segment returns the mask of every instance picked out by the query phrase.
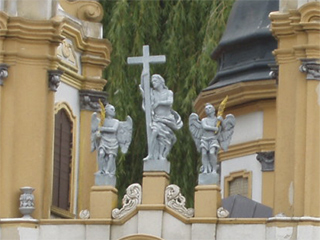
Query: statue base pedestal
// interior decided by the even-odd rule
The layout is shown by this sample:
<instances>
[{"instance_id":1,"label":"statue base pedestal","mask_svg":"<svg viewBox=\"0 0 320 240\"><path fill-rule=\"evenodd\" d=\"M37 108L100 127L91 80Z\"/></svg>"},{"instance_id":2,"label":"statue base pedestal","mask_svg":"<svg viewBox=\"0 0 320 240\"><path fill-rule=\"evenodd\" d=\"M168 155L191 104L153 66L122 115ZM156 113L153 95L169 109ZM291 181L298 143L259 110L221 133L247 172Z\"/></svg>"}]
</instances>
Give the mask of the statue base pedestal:
<instances>
[{"instance_id":1,"label":"statue base pedestal","mask_svg":"<svg viewBox=\"0 0 320 240\"><path fill-rule=\"evenodd\" d=\"M92 188L91 186L90 201L90 218L93 219L102 218L107 219L111 219L112 214L112 210L116 208L117 206L118 196L118 192L116 188L109 186L93 186Z\"/></svg>"},{"instance_id":2,"label":"statue base pedestal","mask_svg":"<svg viewBox=\"0 0 320 240\"><path fill-rule=\"evenodd\" d=\"M159 172L163 171L169 174L170 172L170 162L166 160L144 160L143 171L145 172L150 171L155 172Z\"/></svg>"},{"instance_id":3,"label":"statue base pedestal","mask_svg":"<svg viewBox=\"0 0 320 240\"><path fill-rule=\"evenodd\" d=\"M194 205L195 213L195 217L200 217L217 218L217 210L222 206L221 199L221 190L219 186L217 185L197 185L195 189L195 207Z\"/></svg>"},{"instance_id":4,"label":"statue base pedestal","mask_svg":"<svg viewBox=\"0 0 320 240\"><path fill-rule=\"evenodd\" d=\"M218 173L212 172L214 173L200 173L198 177L198 185L206 185L219 184L219 181L220 177Z\"/></svg>"},{"instance_id":5,"label":"statue base pedestal","mask_svg":"<svg viewBox=\"0 0 320 240\"><path fill-rule=\"evenodd\" d=\"M142 204L164 204L165 198L165 190L166 188L169 184L169 175L166 173L162 171L163 172L158 171L160 172L144 172L143 174L142 189Z\"/></svg>"},{"instance_id":6,"label":"statue base pedestal","mask_svg":"<svg viewBox=\"0 0 320 240\"><path fill-rule=\"evenodd\" d=\"M115 175L113 175L106 173L97 172L93 175L95 175L95 185L98 186L111 186L115 187L116 185L116 179Z\"/></svg>"}]
</instances>

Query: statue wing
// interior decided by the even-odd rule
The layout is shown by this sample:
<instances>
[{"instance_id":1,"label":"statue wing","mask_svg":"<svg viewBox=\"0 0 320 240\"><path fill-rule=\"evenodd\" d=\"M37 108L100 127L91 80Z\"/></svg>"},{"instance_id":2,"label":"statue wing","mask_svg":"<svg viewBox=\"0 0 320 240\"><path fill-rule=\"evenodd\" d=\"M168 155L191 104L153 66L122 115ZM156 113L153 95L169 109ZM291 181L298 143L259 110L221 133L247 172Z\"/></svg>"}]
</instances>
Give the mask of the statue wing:
<instances>
[{"instance_id":1,"label":"statue wing","mask_svg":"<svg viewBox=\"0 0 320 240\"><path fill-rule=\"evenodd\" d=\"M200 146L201 138L203 133L203 129L201 123L197 114L196 113L192 113L189 117L189 129L191 133L193 139L196 145L198 151L200 152Z\"/></svg>"},{"instance_id":2,"label":"statue wing","mask_svg":"<svg viewBox=\"0 0 320 240\"><path fill-rule=\"evenodd\" d=\"M120 121L119 123L119 127L117 133L117 139L119 143L122 153L126 153L127 152L132 139L132 136L133 122L130 116L127 116L127 117L126 121Z\"/></svg>"},{"instance_id":3,"label":"statue wing","mask_svg":"<svg viewBox=\"0 0 320 240\"><path fill-rule=\"evenodd\" d=\"M96 112L95 111L92 115L91 120L91 151L93 152L97 147L97 140L96 133L97 133L99 129L100 119L98 117Z\"/></svg>"},{"instance_id":4,"label":"statue wing","mask_svg":"<svg viewBox=\"0 0 320 240\"><path fill-rule=\"evenodd\" d=\"M221 130L219 137L219 141L221 148L225 151L229 150L228 149L228 147L231 141L232 136L234 132L235 122L235 118L232 114L228 114L224 120L222 121Z\"/></svg>"}]
</instances>

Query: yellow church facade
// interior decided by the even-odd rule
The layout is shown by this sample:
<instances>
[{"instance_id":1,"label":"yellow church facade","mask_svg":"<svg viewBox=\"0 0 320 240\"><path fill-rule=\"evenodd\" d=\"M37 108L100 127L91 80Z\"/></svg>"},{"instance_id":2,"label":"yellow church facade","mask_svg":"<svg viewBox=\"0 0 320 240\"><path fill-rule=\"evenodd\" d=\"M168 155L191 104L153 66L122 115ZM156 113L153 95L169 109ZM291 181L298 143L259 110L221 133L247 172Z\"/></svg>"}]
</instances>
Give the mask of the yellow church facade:
<instances>
[{"instance_id":1,"label":"yellow church facade","mask_svg":"<svg viewBox=\"0 0 320 240\"><path fill-rule=\"evenodd\" d=\"M200 116L204 117L204 106L208 101L217 107L227 94L230 98L225 112L234 114L237 120L235 136L228 151L220 153L221 171L220 185L198 185L195 189L194 209L186 209L178 186L170 185L170 175L164 172L144 172L142 186L135 184L128 186L122 208L117 209L118 192L116 188L109 186L94 186L94 173L96 169L96 154L90 152L91 136L91 114L99 111L99 100L106 103L107 95L102 91L106 81L101 74L111 61L112 43L102 37L102 8L98 1L38 0L0 0L0 217L0 239L128 239L180 239L317 239L320 235L320 158L319 154L320 134L320 84L320 2L308 0L279 0L279 11L270 12L270 30L277 43L277 47L273 52L277 65L272 78L238 82L204 90L195 101L195 107ZM222 199L229 198L233 180L246 179L246 197L273 209L272 218L229 218L222 206ZM32 187L34 208L30 218L24 217L20 210L24 201L22 195L23 187ZM261 166L256 157L270 152L274 153L272 171L260 171Z\"/></svg>"}]
</instances>

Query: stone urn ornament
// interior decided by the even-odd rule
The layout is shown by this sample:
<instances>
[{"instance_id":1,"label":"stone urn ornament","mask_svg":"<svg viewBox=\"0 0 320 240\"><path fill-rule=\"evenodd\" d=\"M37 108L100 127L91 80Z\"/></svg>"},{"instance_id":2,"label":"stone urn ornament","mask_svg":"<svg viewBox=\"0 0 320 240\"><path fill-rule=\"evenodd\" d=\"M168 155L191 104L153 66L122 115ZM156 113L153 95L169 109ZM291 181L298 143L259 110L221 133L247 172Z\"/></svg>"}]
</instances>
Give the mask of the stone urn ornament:
<instances>
[{"instance_id":1,"label":"stone urn ornament","mask_svg":"<svg viewBox=\"0 0 320 240\"><path fill-rule=\"evenodd\" d=\"M32 219L31 215L35 209L34 204L34 197L33 192L35 189L31 187L25 186L27 187L21 187L20 190L22 192L20 196L20 207L19 209L21 213L24 216L21 218L28 219Z\"/></svg>"}]
</instances>

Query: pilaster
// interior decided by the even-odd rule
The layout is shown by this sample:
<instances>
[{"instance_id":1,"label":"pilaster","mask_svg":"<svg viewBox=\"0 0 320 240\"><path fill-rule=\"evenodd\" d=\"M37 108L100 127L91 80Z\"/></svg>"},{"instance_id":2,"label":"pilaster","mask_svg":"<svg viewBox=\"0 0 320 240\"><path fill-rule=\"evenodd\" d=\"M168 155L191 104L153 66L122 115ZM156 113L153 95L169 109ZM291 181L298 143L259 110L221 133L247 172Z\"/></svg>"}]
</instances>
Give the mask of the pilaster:
<instances>
[{"instance_id":1,"label":"pilaster","mask_svg":"<svg viewBox=\"0 0 320 240\"><path fill-rule=\"evenodd\" d=\"M306 108L306 145L305 168L305 215L307 216L320 217L320 191L319 187L320 179L319 173L320 165L319 158L320 160L320 153L319 149L320 139L320 95L320 74L318 77L320 66L319 59L317 64L312 65L317 66L318 70L312 77L308 73L306 76L307 87Z\"/></svg>"},{"instance_id":2,"label":"pilaster","mask_svg":"<svg viewBox=\"0 0 320 240\"><path fill-rule=\"evenodd\" d=\"M90 218L95 219L102 218L107 219L111 219L112 215L112 210L117 207L118 195L118 191L114 187L108 186L94 186L91 188L90 199Z\"/></svg>"},{"instance_id":3,"label":"pilaster","mask_svg":"<svg viewBox=\"0 0 320 240\"><path fill-rule=\"evenodd\" d=\"M274 190L273 192L274 186L274 161L275 163L274 155L275 155L274 151L269 151L271 152L258 152L256 157L259 162L261 163L262 179L262 204L266 205L272 208L273 208L274 202Z\"/></svg>"},{"instance_id":4,"label":"pilaster","mask_svg":"<svg viewBox=\"0 0 320 240\"><path fill-rule=\"evenodd\" d=\"M1 204L0 209L1 217L20 217L18 210L19 188L26 185L35 187L35 201L36 209L34 213L34 218L48 218L51 201L50 196L52 174L53 132L54 127L53 112L54 93L48 87L48 70L52 70L52 66L56 66L55 49L62 38L56 32L51 21L34 21L11 17L7 24L6 37L3 42L1 55L4 62L9 65L11 72L2 87L1 124L1 157L2 165L0 177L7 184L2 184L0 191L6 204Z\"/></svg>"},{"instance_id":5,"label":"pilaster","mask_svg":"<svg viewBox=\"0 0 320 240\"><path fill-rule=\"evenodd\" d=\"M167 173L163 172L145 172L143 173L142 192L142 204L165 204L165 192L166 188L169 184L169 176Z\"/></svg>"},{"instance_id":6,"label":"pilaster","mask_svg":"<svg viewBox=\"0 0 320 240\"><path fill-rule=\"evenodd\" d=\"M317 89L319 83L315 80L308 80L314 72L314 60L319 58L320 50L319 42L320 38L319 30L320 26L318 21L319 17L320 2L312 2L304 5L299 10L291 10L285 13L274 12L269 15L272 21L272 31L274 35L278 40L278 49L274 51L277 60L279 65L279 78L277 104L277 125L275 175L275 199L274 214L284 213L287 216L319 216L319 195L314 186L320 182L317 177L313 177L319 175L318 161L319 157L318 150L313 146L319 144L318 132L319 130L319 109Z\"/></svg>"},{"instance_id":7,"label":"pilaster","mask_svg":"<svg viewBox=\"0 0 320 240\"><path fill-rule=\"evenodd\" d=\"M81 113L80 117L81 121L80 130L80 149L79 160L80 164L79 175L79 181L78 204L78 211L89 209L90 201L90 196L86 193L90 192L91 187L94 185L94 174L97 170L97 152L91 152L91 119L93 112L100 112L99 98L105 105L107 96L105 92L96 91L90 90L80 90L80 101Z\"/></svg>"},{"instance_id":8,"label":"pilaster","mask_svg":"<svg viewBox=\"0 0 320 240\"><path fill-rule=\"evenodd\" d=\"M194 210L195 218L217 218L217 210L222 206L221 201L221 190L219 186L217 185L197 185L195 189L195 199L194 204L195 202Z\"/></svg>"}]
</instances>

